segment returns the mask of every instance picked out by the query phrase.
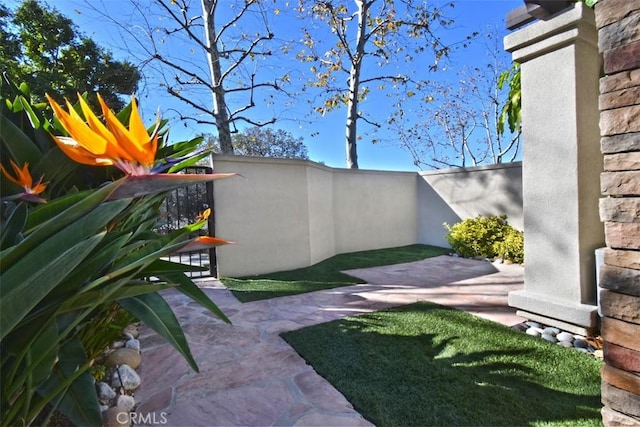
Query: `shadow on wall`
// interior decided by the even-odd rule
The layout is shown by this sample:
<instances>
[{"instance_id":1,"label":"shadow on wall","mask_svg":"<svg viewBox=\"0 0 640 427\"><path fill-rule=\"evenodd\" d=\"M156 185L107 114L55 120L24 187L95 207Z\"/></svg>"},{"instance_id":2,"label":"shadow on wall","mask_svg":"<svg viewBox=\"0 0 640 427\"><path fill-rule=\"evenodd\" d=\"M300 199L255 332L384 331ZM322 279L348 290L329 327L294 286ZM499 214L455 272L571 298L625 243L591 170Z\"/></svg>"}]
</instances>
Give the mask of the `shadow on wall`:
<instances>
[{"instance_id":1,"label":"shadow on wall","mask_svg":"<svg viewBox=\"0 0 640 427\"><path fill-rule=\"evenodd\" d=\"M506 164L421 172L419 176L419 243L449 246L446 242L446 230L442 225L444 221L452 225L461 220L478 216L506 214L511 225L518 229L523 230L522 162L515 162Z\"/></svg>"},{"instance_id":2,"label":"shadow on wall","mask_svg":"<svg viewBox=\"0 0 640 427\"><path fill-rule=\"evenodd\" d=\"M432 186L419 176L418 181L418 243L427 244L442 247L448 247L450 246L446 239L447 231L444 226L445 222L451 225L463 220L434 189Z\"/></svg>"}]
</instances>

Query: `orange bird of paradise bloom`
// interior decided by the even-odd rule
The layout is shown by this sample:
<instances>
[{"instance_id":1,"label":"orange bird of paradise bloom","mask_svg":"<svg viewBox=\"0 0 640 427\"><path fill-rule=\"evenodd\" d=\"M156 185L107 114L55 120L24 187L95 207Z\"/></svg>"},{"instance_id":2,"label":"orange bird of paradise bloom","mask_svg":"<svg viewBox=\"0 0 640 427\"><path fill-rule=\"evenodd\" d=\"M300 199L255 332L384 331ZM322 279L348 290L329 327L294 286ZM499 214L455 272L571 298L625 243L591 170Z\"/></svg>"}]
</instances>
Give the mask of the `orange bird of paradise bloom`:
<instances>
[{"instance_id":1,"label":"orange bird of paradise bloom","mask_svg":"<svg viewBox=\"0 0 640 427\"><path fill-rule=\"evenodd\" d=\"M10 164L15 173L15 177L13 176L0 164L0 169L8 180L22 187L24 191L22 198L33 201L44 202L44 200L34 196L42 193L47 188L47 183L42 183L42 176L34 186L33 179L28 168L29 164L26 161L21 169L13 160L10 160Z\"/></svg>"},{"instance_id":2,"label":"orange bird of paradise bloom","mask_svg":"<svg viewBox=\"0 0 640 427\"><path fill-rule=\"evenodd\" d=\"M105 103L102 97L98 93L98 99L101 106L104 119L104 125L90 108L84 99L78 94L79 103L86 121L77 113L69 101L66 101L68 113L47 94L46 96L56 116L70 137L52 135L61 150L69 157L79 163L89 165L113 165L129 175L138 176L150 174L154 165L158 142L158 131L161 117L157 117L156 126L153 132L149 135L139 113L135 97L132 97L128 129L123 125Z\"/></svg>"}]
</instances>

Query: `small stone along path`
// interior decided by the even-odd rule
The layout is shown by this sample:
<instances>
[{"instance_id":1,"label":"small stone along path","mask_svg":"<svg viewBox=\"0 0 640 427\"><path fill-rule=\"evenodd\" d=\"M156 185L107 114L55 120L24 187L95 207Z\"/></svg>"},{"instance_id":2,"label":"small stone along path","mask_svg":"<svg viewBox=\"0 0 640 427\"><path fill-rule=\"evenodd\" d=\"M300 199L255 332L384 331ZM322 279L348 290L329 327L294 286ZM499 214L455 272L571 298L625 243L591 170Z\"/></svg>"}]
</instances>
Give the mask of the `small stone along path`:
<instances>
[{"instance_id":1,"label":"small stone along path","mask_svg":"<svg viewBox=\"0 0 640 427\"><path fill-rule=\"evenodd\" d=\"M143 324L140 330L142 363L138 371L143 382L136 392L138 424L161 424L173 426L371 426L332 385L318 374L280 337L281 333L346 317L426 300L460 309L511 326L523 322L507 304L507 293L522 288L524 269L517 265L498 265L487 262L447 256L442 256L411 263L345 271L350 275L363 279L368 283L242 304L216 279L198 282L201 288L231 320L231 325L222 322L202 307L176 291L164 294L182 325L200 372L195 373L176 350Z\"/></svg>"}]
</instances>

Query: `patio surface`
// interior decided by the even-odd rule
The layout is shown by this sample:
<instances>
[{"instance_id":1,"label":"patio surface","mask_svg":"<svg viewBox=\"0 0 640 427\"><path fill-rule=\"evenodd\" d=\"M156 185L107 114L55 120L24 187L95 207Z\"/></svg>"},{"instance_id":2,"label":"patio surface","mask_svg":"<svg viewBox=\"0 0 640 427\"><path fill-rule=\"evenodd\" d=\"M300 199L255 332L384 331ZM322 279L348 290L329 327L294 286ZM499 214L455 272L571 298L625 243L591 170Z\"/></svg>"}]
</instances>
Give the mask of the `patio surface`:
<instances>
[{"instance_id":1,"label":"patio surface","mask_svg":"<svg viewBox=\"0 0 640 427\"><path fill-rule=\"evenodd\" d=\"M315 372L278 334L337 319L424 300L461 309L476 315L510 326L524 321L507 304L507 292L523 288L524 269L517 265L495 265L488 262L445 256L441 256L416 262L364 269L350 270L345 273L364 279L368 283L267 300L241 303L216 279L198 282L204 291L232 321L231 325L224 323L178 292L167 293L165 297L181 323L201 372L193 372L180 354L147 327L141 327L142 366L138 369L143 383L136 392L137 413L156 422L171 426L359 426L370 425L333 386Z\"/></svg>"}]
</instances>

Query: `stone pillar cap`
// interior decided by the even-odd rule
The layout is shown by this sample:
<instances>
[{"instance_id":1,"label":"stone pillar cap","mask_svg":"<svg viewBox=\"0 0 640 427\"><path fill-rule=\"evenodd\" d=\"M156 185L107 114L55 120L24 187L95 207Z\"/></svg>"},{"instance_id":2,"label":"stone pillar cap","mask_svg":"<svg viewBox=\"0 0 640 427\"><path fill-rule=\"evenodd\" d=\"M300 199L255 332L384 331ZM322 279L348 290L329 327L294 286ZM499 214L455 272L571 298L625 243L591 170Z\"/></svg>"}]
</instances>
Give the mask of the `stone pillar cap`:
<instances>
[{"instance_id":1,"label":"stone pillar cap","mask_svg":"<svg viewBox=\"0 0 640 427\"><path fill-rule=\"evenodd\" d=\"M540 21L507 35L504 39L505 50L512 53L514 61L522 63L548 52L561 48L580 38L597 40L597 38L589 37L582 37L582 33L596 31L594 11L580 2L571 7L561 12L547 21Z\"/></svg>"}]
</instances>

